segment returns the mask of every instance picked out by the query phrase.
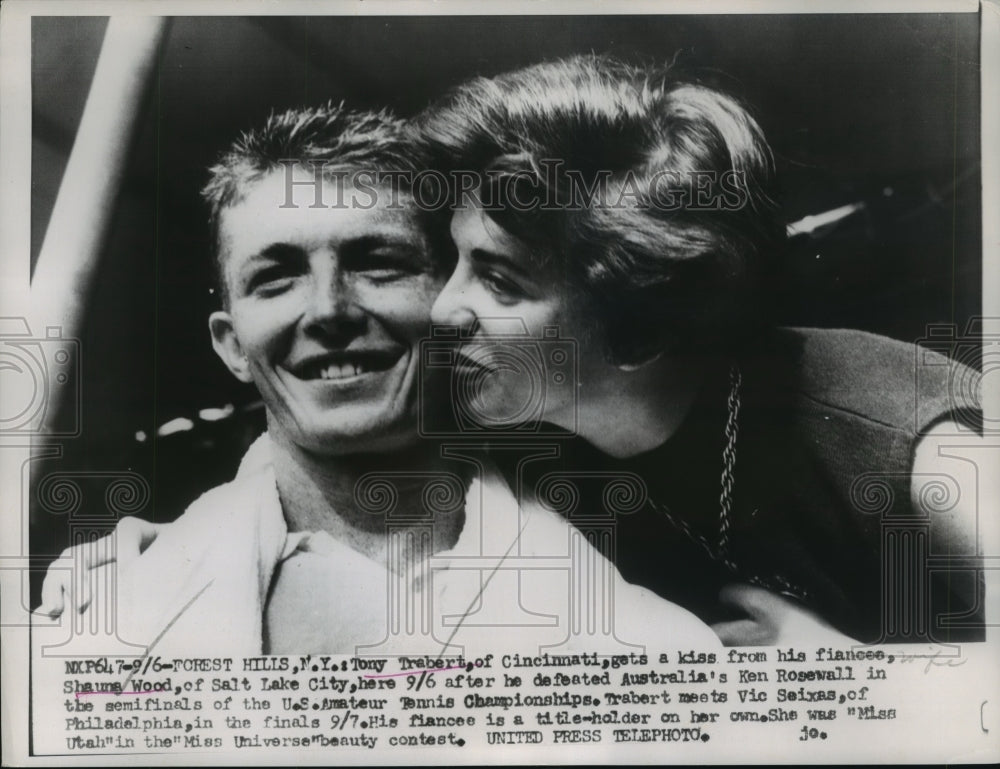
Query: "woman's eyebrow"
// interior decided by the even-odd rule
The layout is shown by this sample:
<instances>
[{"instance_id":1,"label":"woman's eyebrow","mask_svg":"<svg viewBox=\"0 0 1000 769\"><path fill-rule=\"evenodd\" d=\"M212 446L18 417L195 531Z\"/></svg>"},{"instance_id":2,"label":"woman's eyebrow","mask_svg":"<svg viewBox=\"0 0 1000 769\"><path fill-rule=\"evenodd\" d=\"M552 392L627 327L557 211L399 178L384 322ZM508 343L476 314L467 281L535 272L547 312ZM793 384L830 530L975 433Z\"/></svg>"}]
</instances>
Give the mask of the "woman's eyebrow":
<instances>
[{"instance_id":1,"label":"woman's eyebrow","mask_svg":"<svg viewBox=\"0 0 1000 769\"><path fill-rule=\"evenodd\" d=\"M471 251L470 256L474 261L497 265L504 267L523 278L530 279L532 275L521 261L504 254L476 248Z\"/></svg>"}]
</instances>

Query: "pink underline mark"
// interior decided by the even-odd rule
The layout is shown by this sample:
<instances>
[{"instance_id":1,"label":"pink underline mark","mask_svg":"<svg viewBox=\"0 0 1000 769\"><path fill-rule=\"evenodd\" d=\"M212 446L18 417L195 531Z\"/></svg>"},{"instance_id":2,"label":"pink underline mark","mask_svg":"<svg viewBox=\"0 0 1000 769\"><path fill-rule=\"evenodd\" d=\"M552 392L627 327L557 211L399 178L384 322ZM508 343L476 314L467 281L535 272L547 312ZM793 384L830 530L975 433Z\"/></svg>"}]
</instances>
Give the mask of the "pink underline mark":
<instances>
[{"instance_id":1,"label":"pink underline mark","mask_svg":"<svg viewBox=\"0 0 1000 769\"><path fill-rule=\"evenodd\" d=\"M460 669L466 669L469 665L459 665L450 667L425 669L400 672L392 674L381 674L371 675L367 674L362 677L366 678L382 678L404 676L426 673L432 673Z\"/></svg>"},{"instance_id":2,"label":"pink underline mark","mask_svg":"<svg viewBox=\"0 0 1000 769\"><path fill-rule=\"evenodd\" d=\"M101 695L127 696L134 695L161 694L170 694L169 690L152 690L148 691L138 691L126 692L104 691L78 692L74 695L77 699L82 696Z\"/></svg>"}]
</instances>

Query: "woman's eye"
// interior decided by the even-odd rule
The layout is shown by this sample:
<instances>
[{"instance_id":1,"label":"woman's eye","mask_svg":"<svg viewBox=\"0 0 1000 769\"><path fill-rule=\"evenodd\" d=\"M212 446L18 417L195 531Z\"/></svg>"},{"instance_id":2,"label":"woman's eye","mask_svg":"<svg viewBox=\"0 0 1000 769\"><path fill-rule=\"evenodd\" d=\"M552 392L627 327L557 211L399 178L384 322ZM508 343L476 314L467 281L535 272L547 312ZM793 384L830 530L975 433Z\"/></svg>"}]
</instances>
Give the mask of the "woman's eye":
<instances>
[{"instance_id":1,"label":"woman's eye","mask_svg":"<svg viewBox=\"0 0 1000 769\"><path fill-rule=\"evenodd\" d=\"M497 272L491 271L483 274L482 279L488 290L496 296L499 301L511 303L515 302L526 297L526 293L519 285Z\"/></svg>"}]
</instances>

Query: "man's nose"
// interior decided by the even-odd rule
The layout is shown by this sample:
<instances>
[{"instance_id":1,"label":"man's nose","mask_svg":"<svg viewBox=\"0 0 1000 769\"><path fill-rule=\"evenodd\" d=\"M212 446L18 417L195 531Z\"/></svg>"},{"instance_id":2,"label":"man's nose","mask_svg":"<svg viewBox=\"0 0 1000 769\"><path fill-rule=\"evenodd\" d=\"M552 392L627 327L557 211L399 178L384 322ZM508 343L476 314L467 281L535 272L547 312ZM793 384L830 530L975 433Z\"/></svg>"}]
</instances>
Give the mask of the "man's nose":
<instances>
[{"instance_id":1,"label":"man's nose","mask_svg":"<svg viewBox=\"0 0 1000 769\"><path fill-rule=\"evenodd\" d=\"M335 332L362 322L364 318L364 312L359 303L356 288L350 278L339 270L332 270L327 274L317 277L313 285L306 316L307 325L319 327L328 332Z\"/></svg>"},{"instance_id":2,"label":"man's nose","mask_svg":"<svg viewBox=\"0 0 1000 769\"><path fill-rule=\"evenodd\" d=\"M432 307L431 314L432 323L439 325L453 325L466 330L470 329L476 320L476 315L469 301L468 283L456 271L445 285Z\"/></svg>"}]
</instances>

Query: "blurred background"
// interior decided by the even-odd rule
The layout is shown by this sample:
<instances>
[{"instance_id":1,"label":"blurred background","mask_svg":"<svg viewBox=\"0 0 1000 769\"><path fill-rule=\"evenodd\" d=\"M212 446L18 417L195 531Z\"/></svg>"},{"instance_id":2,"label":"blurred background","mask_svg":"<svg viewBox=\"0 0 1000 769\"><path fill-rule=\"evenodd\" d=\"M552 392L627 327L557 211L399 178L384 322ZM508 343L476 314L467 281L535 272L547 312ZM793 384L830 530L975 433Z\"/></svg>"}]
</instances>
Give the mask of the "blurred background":
<instances>
[{"instance_id":1,"label":"blurred background","mask_svg":"<svg viewBox=\"0 0 1000 769\"><path fill-rule=\"evenodd\" d=\"M211 351L206 320L217 301L212 291L208 229L198 192L215 157L240 131L263 121L271 111L339 98L358 108L390 106L406 116L419 110L448 87L476 74L490 75L548 58L591 50L643 61L669 61L746 99L761 123L776 155L787 222L860 202L865 208L789 245L777 313L785 324L862 328L912 342L922 337L928 323L955 323L960 330L980 311L979 30L976 14L865 15L422 17L191 17L172 20L132 147L121 147L129 162L81 342L82 436L63 441L63 457L34 465L34 481L53 471L134 472L146 480L151 494L132 505L140 516L171 521L198 494L233 476L242 448L264 423L253 390L234 381ZM81 116L107 22L95 17L35 17L32 27L32 266L39 250ZM70 516L33 504L31 553L55 555L70 538ZM103 481L90 479L80 510L103 506Z\"/></svg>"}]
</instances>

